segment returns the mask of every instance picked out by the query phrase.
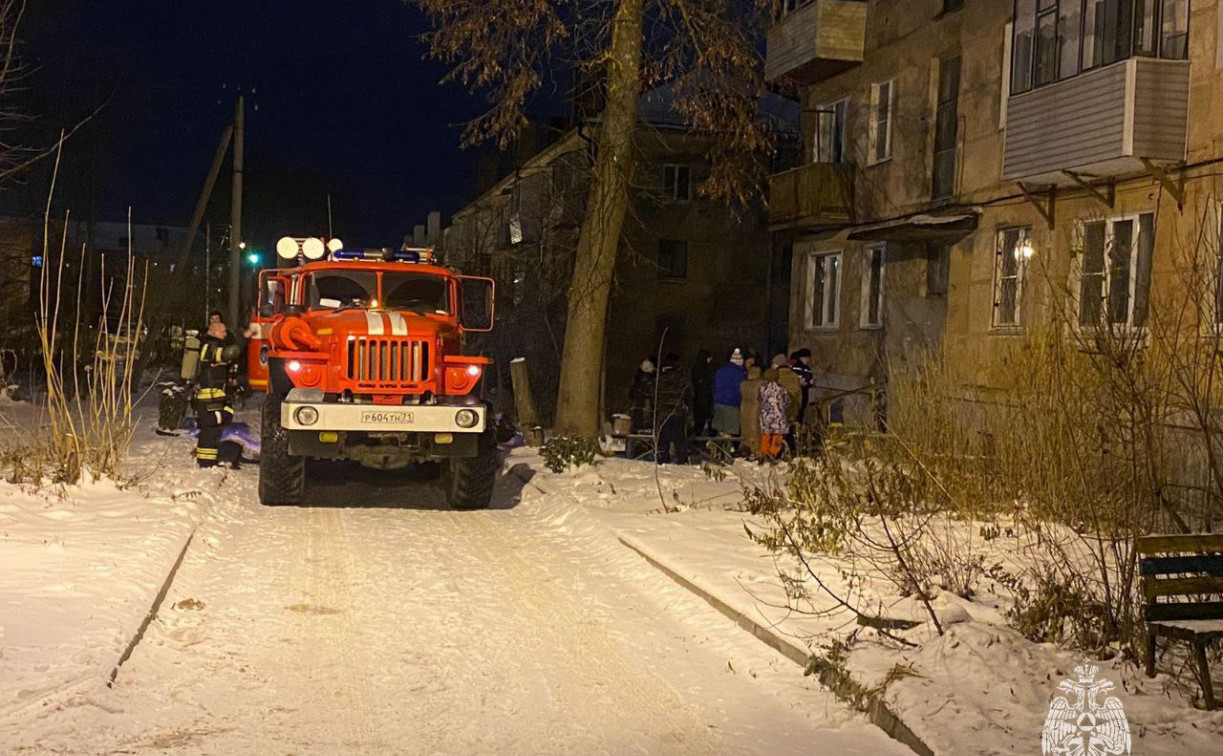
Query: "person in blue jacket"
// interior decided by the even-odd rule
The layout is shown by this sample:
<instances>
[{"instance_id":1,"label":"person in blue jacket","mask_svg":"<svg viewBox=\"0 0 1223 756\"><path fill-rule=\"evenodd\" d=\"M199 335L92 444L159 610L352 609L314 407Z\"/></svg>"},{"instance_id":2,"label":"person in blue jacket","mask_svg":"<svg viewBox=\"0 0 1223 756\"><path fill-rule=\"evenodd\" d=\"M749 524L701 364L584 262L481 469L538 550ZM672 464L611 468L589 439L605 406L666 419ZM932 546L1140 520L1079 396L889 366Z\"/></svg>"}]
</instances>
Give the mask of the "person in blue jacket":
<instances>
[{"instance_id":1,"label":"person in blue jacket","mask_svg":"<svg viewBox=\"0 0 1223 756\"><path fill-rule=\"evenodd\" d=\"M715 431L722 437L733 437L740 435L740 411L741 393L740 384L747 379L747 371L744 365L744 358L740 348L735 348L726 364L717 370L714 376L714 412L712 424Z\"/></svg>"}]
</instances>

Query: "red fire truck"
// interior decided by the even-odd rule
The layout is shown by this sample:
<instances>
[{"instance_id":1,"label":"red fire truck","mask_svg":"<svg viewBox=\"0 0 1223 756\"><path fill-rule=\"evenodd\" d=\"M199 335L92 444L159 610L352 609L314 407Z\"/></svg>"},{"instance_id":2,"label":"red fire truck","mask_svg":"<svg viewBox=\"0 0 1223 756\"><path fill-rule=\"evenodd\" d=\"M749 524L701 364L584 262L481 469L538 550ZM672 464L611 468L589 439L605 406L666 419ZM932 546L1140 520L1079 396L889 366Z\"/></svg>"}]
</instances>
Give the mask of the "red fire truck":
<instances>
[{"instance_id":1,"label":"red fire truck","mask_svg":"<svg viewBox=\"0 0 1223 756\"><path fill-rule=\"evenodd\" d=\"M267 391L262 417L260 498L265 505L297 504L306 501L306 459L348 459L378 469L396 469L422 463L439 463L448 504L459 510L488 507L499 462L491 412L480 396L481 377L491 360L463 353L464 333L490 331L493 323L494 284L491 279L461 275L434 262L430 249L346 249L338 239L284 237L277 243L277 253L287 266L260 272L258 301L250 352L251 387Z\"/></svg>"}]
</instances>

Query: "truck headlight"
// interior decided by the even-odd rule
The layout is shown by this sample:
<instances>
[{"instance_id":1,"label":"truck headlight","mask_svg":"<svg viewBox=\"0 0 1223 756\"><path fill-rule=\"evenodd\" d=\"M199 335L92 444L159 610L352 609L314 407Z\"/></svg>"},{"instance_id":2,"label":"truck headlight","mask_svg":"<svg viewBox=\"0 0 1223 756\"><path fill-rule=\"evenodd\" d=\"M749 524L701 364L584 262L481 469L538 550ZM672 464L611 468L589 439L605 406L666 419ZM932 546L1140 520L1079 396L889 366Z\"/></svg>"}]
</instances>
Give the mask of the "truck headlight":
<instances>
[{"instance_id":1,"label":"truck headlight","mask_svg":"<svg viewBox=\"0 0 1223 756\"><path fill-rule=\"evenodd\" d=\"M477 425L479 421L479 414L475 411L471 409L463 409L456 412L455 421L458 426L462 428L471 428Z\"/></svg>"},{"instance_id":2,"label":"truck headlight","mask_svg":"<svg viewBox=\"0 0 1223 756\"><path fill-rule=\"evenodd\" d=\"M314 407L308 406L303 406L296 409L294 416L297 422L302 425L313 425L319 420L319 413Z\"/></svg>"}]
</instances>

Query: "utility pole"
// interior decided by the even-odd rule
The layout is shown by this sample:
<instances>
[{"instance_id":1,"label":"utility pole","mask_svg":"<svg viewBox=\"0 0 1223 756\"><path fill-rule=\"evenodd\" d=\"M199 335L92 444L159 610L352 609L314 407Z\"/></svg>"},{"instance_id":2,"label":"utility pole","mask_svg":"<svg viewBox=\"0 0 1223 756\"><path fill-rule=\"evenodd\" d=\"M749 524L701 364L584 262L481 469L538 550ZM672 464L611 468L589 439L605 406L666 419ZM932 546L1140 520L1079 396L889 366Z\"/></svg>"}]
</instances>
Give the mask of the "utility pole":
<instances>
[{"instance_id":1,"label":"utility pole","mask_svg":"<svg viewBox=\"0 0 1223 756\"><path fill-rule=\"evenodd\" d=\"M236 105L234 121L233 188L232 193L229 268L229 282L227 324L231 330L241 330L242 320L240 316L242 258L241 254L242 232L242 198L244 151L244 97L239 95Z\"/></svg>"}]
</instances>

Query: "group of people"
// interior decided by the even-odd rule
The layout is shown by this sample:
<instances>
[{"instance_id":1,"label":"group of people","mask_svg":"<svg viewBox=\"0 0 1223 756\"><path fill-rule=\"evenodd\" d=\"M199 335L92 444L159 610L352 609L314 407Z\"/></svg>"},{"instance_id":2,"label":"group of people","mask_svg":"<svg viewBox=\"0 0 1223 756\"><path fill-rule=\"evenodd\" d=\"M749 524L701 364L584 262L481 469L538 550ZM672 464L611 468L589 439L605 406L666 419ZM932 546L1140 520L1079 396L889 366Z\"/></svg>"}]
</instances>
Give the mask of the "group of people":
<instances>
[{"instance_id":1,"label":"group of people","mask_svg":"<svg viewBox=\"0 0 1223 756\"><path fill-rule=\"evenodd\" d=\"M652 429L657 436L656 461L661 464L687 462L687 442L689 435L738 439L741 451L758 460L776 460L788 445L793 451L797 429L804 424L814 382L810 349L800 349L789 355L778 353L765 365L759 355L734 348L725 364L715 367L713 354L707 350L700 351L687 376L682 371L677 354L668 354L659 368L649 356L641 364L631 385L632 423L635 430Z\"/></svg>"}]
</instances>

